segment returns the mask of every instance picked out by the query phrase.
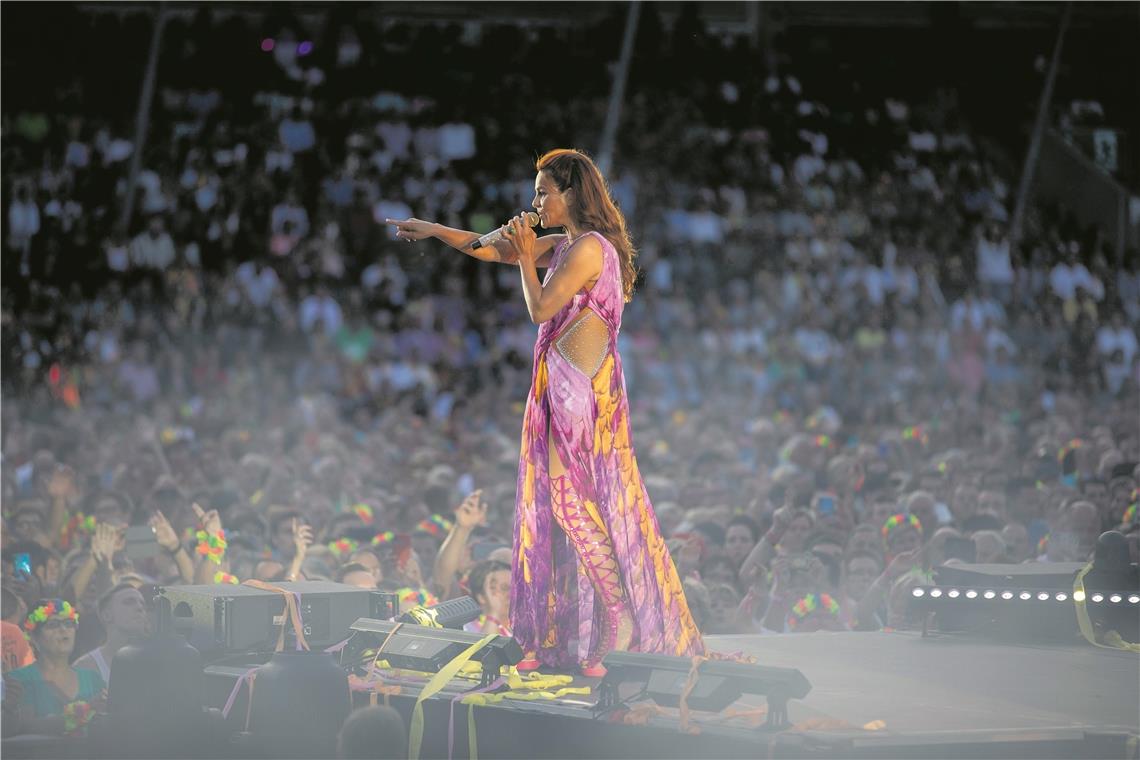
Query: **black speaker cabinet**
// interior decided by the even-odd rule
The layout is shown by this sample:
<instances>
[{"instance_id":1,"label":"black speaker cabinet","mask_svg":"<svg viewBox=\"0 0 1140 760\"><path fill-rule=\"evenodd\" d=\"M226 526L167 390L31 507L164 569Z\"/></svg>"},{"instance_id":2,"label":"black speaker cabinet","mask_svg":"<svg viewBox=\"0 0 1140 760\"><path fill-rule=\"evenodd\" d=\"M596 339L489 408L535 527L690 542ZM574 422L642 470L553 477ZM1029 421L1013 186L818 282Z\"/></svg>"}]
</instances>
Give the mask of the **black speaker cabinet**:
<instances>
[{"instance_id":1,"label":"black speaker cabinet","mask_svg":"<svg viewBox=\"0 0 1140 760\"><path fill-rule=\"evenodd\" d=\"M273 651L286 611L284 598L280 593L239 585L187 585L163 587L159 592L170 601L176 629L186 635L190 644L197 648L208 662L233 654ZM312 649L323 648L341 642L350 635L350 626L360 617L389 618L395 614L394 595L331 582L307 581L275 584L286 590L299 594L301 618L305 636ZM292 625L288 624L288 634L292 643Z\"/></svg>"}]
</instances>

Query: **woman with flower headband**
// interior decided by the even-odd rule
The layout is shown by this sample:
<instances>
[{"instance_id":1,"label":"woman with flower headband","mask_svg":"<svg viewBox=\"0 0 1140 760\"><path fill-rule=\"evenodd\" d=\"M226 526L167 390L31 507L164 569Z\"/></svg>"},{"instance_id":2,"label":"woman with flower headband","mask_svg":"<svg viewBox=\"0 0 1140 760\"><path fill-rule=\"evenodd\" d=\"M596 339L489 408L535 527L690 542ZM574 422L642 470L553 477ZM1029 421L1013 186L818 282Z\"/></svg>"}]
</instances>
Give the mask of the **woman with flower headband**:
<instances>
[{"instance_id":1,"label":"woman with flower headband","mask_svg":"<svg viewBox=\"0 0 1140 760\"><path fill-rule=\"evenodd\" d=\"M17 718L18 732L57 735L80 733L102 699L105 683L98 671L74 668L68 661L74 648L79 615L69 602L57 598L40 600L27 615L23 626L30 638L38 660L34 664L10 672L5 676L19 683L21 693Z\"/></svg>"},{"instance_id":2,"label":"woman with flower headband","mask_svg":"<svg viewBox=\"0 0 1140 760\"><path fill-rule=\"evenodd\" d=\"M635 252L621 214L597 165L578 150L556 149L537 159L533 205L543 229L562 228L564 233L537 237L527 214L521 214L502 228L500 241L485 243L474 233L416 219L386 220L397 228L397 237L410 242L433 237L474 258L518 267L529 316L540 327L534 353L531 389L527 395L516 494L509 626L527 654L519 668L580 666L586 675L603 675L602 659L608 651L626 649L683 656L703 654L704 645L688 607L678 573L668 553L635 456L618 338L624 306L633 297Z\"/></svg>"}]
</instances>

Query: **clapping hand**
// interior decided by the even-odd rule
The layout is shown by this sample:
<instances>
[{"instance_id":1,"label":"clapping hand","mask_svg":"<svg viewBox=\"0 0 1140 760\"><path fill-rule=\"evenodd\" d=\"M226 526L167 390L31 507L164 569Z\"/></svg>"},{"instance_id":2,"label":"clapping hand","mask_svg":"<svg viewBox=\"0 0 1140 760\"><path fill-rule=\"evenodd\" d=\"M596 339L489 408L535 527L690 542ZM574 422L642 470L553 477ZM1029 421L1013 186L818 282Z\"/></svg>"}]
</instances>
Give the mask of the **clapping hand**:
<instances>
[{"instance_id":1,"label":"clapping hand","mask_svg":"<svg viewBox=\"0 0 1140 760\"><path fill-rule=\"evenodd\" d=\"M180 542L177 534L173 527L161 511L156 510L149 522L151 528L155 535L156 540L160 547L172 554L179 548Z\"/></svg>"},{"instance_id":2,"label":"clapping hand","mask_svg":"<svg viewBox=\"0 0 1140 760\"><path fill-rule=\"evenodd\" d=\"M202 530L209 534L216 534L222 530L222 523L218 511L212 509L208 511L204 510L199 504L193 503L192 508Z\"/></svg>"},{"instance_id":3,"label":"clapping hand","mask_svg":"<svg viewBox=\"0 0 1140 760\"><path fill-rule=\"evenodd\" d=\"M97 523L95 532L91 539L90 550L93 557L98 562L110 565L118 546L121 535L120 529L113 525L106 523Z\"/></svg>"}]
</instances>

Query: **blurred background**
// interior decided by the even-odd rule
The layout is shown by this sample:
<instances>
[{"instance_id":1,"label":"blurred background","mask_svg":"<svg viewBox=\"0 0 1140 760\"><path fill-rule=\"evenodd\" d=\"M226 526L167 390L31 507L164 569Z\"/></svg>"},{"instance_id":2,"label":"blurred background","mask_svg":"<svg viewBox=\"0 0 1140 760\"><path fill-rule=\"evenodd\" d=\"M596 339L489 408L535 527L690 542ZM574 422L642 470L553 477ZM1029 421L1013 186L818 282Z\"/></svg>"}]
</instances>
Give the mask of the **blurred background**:
<instances>
[{"instance_id":1,"label":"blurred background","mask_svg":"<svg viewBox=\"0 0 1140 760\"><path fill-rule=\"evenodd\" d=\"M856 605L893 554L885 521L896 513L918 516L922 540L961 538L980 562L1085 559L1101 529L1124 527L1135 553L1140 319L1139 10L1130 3L231 3L5 3L2 58L3 266L2 331L4 540L43 548L38 584L80 602L97 597L80 570L90 553L84 520L141 525L161 510L186 543L199 523L191 503L213 510L231 538L226 567L235 578L276 578L300 551L305 577L338 579L348 557L330 547L339 538L387 532L421 537L416 574L404 559L373 574L375 583L451 592L453 578L432 577L434 555L458 504L478 487L489 509L461 571L510 541L521 420L534 337L514 267L481 264L436 242L397 244L382 220L412 215L483 233L530 206L536 157L552 147L580 147L599 158L630 225L642 274L621 333L639 465L704 629L759 630L778 573L764 566L741 578L743 561L782 506L796 514L779 556L811 556L801 590L826 589L844 602L844 627L882 625L887 611L857 621ZM101 584L177 580L174 562L119 552ZM289 527L295 516L314 530L310 543ZM765 625L783 629L783 607Z\"/></svg>"}]
</instances>

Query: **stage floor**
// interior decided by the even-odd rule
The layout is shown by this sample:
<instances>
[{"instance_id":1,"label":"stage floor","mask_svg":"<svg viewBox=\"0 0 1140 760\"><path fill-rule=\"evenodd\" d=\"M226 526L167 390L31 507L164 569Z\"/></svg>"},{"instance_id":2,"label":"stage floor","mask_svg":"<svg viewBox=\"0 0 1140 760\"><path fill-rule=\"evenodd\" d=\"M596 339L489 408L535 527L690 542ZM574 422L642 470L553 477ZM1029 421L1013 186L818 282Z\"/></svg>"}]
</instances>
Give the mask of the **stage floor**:
<instances>
[{"instance_id":1,"label":"stage floor","mask_svg":"<svg viewBox=\"0 0 1140 760\"><path fill-rule=\"evenodd\" d=\"M754 656L760 665L800 669L813 686L806 699L789 703L789 720L794 724L810 724L813 718L839 721L860 728L873 721L884 721L886 733L915 733L1052 728L1119 729L1140 733L1140 657L1133 653L1082 646L1015 645L970 637L940 634L923 637L917 633L822 632L767 636L708 636L705 641L715 652L742 652Z\"/></svg>"},{"instance_id":2,"label":"stage floor","mask_svg":"<svg viewBox=\"0 0 1140 760\"><path fill-rule=\"evenodd\" d=\"M590 686L591 693L530 701L510 700L474 709L480 756L490 758L654 758L743 758L768 757L859 758L1062 758L1137 757L1131 740L1140 735L1140 657L1131 653L1074 645L1012 644L969 636L900 632L842 633L821 632L766 636L708 636L709 649L724 654L738 652L753 656L759 665L799 669L813 686L805 698L788 702L789 727L771 728L764 724L764 698L746 695L721 713L692 712L689 732L682 731L678 711L636 700L637 684L623 684L624 707L596 709L599 680L576 677L572 686ZM467 757L467 708L456 701L476 684L457 677L424 703L423 758ZM404 672L385 682L400 685L390 702L408 718L426 679ZM211 704L220 706L245 668L213 667ZM237 731L246 710L244 689L230 717ZM367 696L358 692L357 702L367 704Z\"/></svg>"}]
</instances>

